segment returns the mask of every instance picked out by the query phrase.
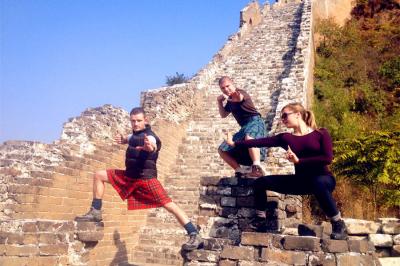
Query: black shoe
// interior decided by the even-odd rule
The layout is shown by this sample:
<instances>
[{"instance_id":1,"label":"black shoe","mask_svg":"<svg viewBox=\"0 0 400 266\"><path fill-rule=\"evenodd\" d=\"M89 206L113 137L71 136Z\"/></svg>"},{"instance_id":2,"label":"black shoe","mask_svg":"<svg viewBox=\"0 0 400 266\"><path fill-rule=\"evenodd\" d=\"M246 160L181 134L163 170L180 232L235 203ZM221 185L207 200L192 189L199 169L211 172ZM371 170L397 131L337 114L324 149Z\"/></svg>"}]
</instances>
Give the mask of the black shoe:
<instances>
[{"instance_id":1,"label":"black shoe","mask_svg":"<svg viewBox=\"0 0 400 266\"><path fill-rule=\"evenodd\" d=\"M235 172L235 177L239 179L243 178L244 176L244 174L240 172Z\"/></svg>"},{"instance_id":2,"label":"black shoe","mask_svg":"<svg viewBox=\"0 0 400 266\"><path fill-rule=\"evenodd\" d=\"M343 220L338 220L340 221L331 221L332 227L332 234L330 235L331 239L338 240L346 240L348 237L346 226Z\"/></svg>"},{"instance_id":3,"label":"black shoe","mask_svg":"<svg viewBox=\"0 0 400 266\"><path fill-rule=\"evenodd\" d=\"M98 222L102 221L102 211L100 210L94 209L96 208L91 207L87 214L83 214L85 215L75 217L75 221L81 221L94 222Z\"/></svg>"},{"instance_id":4,"label":"black shoe","mask_svg":"<svg viewBox=\"0 0 400 266\"><path fill-rule=\"evenodd\" d=\"M200 248L204 246L204 241L200 236L198 233L193 233L195 234L191 234L189 239L186 243L182 245L182 250L189 251L191 251Z\"/></svg>"}]
</instances>

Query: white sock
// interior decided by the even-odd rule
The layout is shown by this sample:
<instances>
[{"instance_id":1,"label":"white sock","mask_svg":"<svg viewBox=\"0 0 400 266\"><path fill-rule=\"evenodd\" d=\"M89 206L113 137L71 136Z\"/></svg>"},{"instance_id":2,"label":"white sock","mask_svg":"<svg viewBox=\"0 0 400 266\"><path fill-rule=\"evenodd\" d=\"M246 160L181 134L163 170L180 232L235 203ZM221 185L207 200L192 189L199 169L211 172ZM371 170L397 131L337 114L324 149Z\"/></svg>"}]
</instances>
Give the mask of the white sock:
<instances>
[{"instance_id":1,"label":"white sock","mask_svg":"<svg viewBox=\"0 0 400 266\"><path fill-rule=\"evenodd\" d=\"M253 160L253 165L260 165L260 163L261 165L260 160L255 160L254 162Z\"/></svg>"},{"instance_id":2,"label":"white sock","mask_svg":"<svg viewBox=\"0 0 400 266\"><path fill-rule=\"evenodd\" d=\"M338 214L332 217L330 217L330 220L336 222L340 220L341 220L341 216L340 211Z\"/></svg>"},{"instance_id":3,"label":"white sock","mask_svg":"<svg viewBox=\"0 0 400 266\"><path fill-rule=\"evenodd\" d=\"M236 172L238 172L243 173L242 168L240 166L236 168L235 171Z\"/></svg>"}]
</instances>

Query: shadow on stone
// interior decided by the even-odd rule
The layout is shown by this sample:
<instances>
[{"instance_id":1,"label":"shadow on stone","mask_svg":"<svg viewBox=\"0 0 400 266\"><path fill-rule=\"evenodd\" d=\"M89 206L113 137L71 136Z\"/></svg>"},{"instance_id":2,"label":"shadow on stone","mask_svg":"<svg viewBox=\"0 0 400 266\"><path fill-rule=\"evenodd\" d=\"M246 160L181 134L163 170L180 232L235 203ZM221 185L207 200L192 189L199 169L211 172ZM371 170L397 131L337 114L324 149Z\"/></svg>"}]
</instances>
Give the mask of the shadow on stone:
<instances>
[{"instance_id":1,"label":"shadow on stone","mask_svg":"<svg viewBox=\"0 0 400 266\"><path fill-rule=\"evenodd\" d=\"M116 230L114 230L113 237L114 243L118 250L117 251L115 255L113 260L110 262L110 266L139 266L135 264L130 264L128 261L128 257L126 245L125 241L121 240L121 238L119 232Z\"/></svg>"}]
</instances>

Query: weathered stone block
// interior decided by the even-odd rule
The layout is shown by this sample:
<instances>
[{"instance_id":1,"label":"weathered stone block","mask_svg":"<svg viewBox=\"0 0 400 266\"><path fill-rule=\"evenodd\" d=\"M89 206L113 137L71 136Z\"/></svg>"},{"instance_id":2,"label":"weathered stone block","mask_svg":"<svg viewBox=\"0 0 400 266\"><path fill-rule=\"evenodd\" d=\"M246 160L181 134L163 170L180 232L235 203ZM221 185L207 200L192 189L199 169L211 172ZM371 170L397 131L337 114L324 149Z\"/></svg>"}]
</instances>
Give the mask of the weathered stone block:
<instances>
[{"instance_id":1,"label":"weathered stone block","mask_svg":"<svg viewBox=\"0 0 400 266\"><path fill-rule=\"evenodd\" d=\"M253 189L250 187L233 187L232 190L232 196L237 196L235 197L242 196L249 196L253 194Z\"/></svg>"},{"instance_id":2,"label":"weathered stone block","mask_svg":"<svg viewBox=\"0 0 400 266\"><path fill-rule=\"evenodd\" d=\"M221 178L218 184L218 185L225 186L233 186L238 185L238 179L234 177L224 177L226 178Z\"/></svg>"},{"instance_id":3,"label":"weathered stone block","mask_svg":"<svg viewBox=\"0 0 400 266\"><path fill-rule=\"evenodd\" d=\"M299 265L305 265L306 263L306 254L302 252L295 251L281 250L275 250L267 248L262 248L261 258L261 261L271 262L275 262L280 264Z\"/></svg>"},{"instance_id":4,"label":"weathered stone block","mask_svg":"<svg viewBox=\"0 0 400 266\"><path fill-rule=\"evenodd\" d=\"M186 259L190 260L189 261L193 260L205 262L218 262L219 258L219 253L215 251L205 250L195 250L190 252L189 252L184 255Z\"/></svg>"},{"instance_id":5,"label":"weathered stone block","mask_svg":"<svg viewBox=\"0 0 400 266\"><path fill-rule=\"evenodd\" d=\"M393 256L400 257L400 245L395 245L392 247L391 256Z\"/></svg>"},{"instance_id":6,"label":"weathered stone block","mask_svg":"<svg viewBox=\"0 0 400 266\"><path fill-rule=\"evenodd\" d=\"M36 222L26 222L28 223L24 223L22 227L22 231L25 232L37 232L38 230Z\"/></svg>"},{"instance_id":7,"label":"weathered stone block","mask_svg":"<svg viewBox=\"0 0 400 266\"><path fill-rule=\"evenodd\" d=\"M23 244L24 236L22 233L8 233L7 240L7 244L17 244L21 245Z\"/></svg>"},{"instance_id":8,"label":"weathered stone block","mask_svg":"<svg viewBox=\"0 0 400 266\"><path fill-rule=\"evenodd\" d=\"M34 245L38 244L38 234L34 233L25 233L24 235L23 244L26 245L32 244Z\"/></svg>"},{"instance_id":9,"label":"weathered stone block","mask_svg":"<svg viewBox=\"0 0 400 266\"><path fill-rule=\"evenodd\" d=\"M216 186L220 183L221 177L219 176L202 176L200 180L200 184L203 186Z\"/></svg>"},{"instance_id":10,"label":"weathered stone block","mask_svg":"<svg viewBox=\"0 0 400 266\"><path fill-rule=\"evenodd\" d=\"M393 241L395 245L400 245L400 234L393 236Z\"/></svg>"},{"instance_id":11,"label":"weathered stone block","mask_svg":"<svg viewBox=\"0 0 400 266\"><path fill-rule=\"evenodd\" d=\"M40 245L39 248L40 255L60 255L67 254L68 252L68 245L66 244L53 244L51 245Z\"/></svg>"},{"instance_id":12,"label":"weathered stone block","mask_svg":"<svg viewBox=\"0 0 400 266\"><path fill-rule=\"evenodd\" d=\"M238 214L238 209L236 208L227 207L223 207L219 212L220 216L225 217L229 217L236 216L237 212Z\"/></svg>"},{"instance_id":13,"label":"weathered stone block","mask_svg":"<svg viewBox=\"0 0 400 266\"><path fill-rule=\"evenodd\" d=\"M298 235L301 236L313 236L315 237L322 238L323 232L323 228L322 226L306 224L299 224L298 227Z\"/></svg>"},{"instance_id":14,"label":"weathered stone block","mask_svg":"<svg viewBox=\"0 0 400 266\"><path fill-rule=\"evenodd\" d=\"M221 197L221 203L220 201L221 206L226 207L235 207L236 205L236 198L230 197Z\"/></svg>"},{"instance_id":15,"label":"weathered stone block","mask_svg":"<svg viewBox=\"0 0 400 266\"><path fill-rule=\"evenodd\" d=\"M104 226L104 223L102 222L98 223L94 222L90 222L80 221L79 223L78 221L76 227L77 231L90 231L103 230Z\"/></svg>"},{"instance_id":16,"label":"weathered stone block","mask_svg":"<svg viewBox=\"0 0 400 266\"><path fill-rule=\"evenodd\" d=\"M372 256L355 254L350 253L342 254L338 254L340 253L336 254L337 266L341 266L358 265L375 265L374 260Z\"/></svg>"},{"instance_id":17,"label":"weathered stone block","mask_svg":"<svg viewBox=\"0 0 400 266\"><path fill-rule=\"evenodd\" d=\"M218 266L237 266L237 261L233 260L229 260L223 259L224 260L220 260L218 264Z\"/></svg>"},{"instance_id":18,"label":"weathered stone block","mask_svg":"<svg viewBox=\"0 0 400 266\"><path fill-rule=\"evenodd\" d=\"M236 201L236 205L239 207L253 207L254 205L254 198L253 196L249 196L247 197L238 197Z\"/></svg>"},{"instance_id":19,"label":"weathered stone block","mask_svg":"<svg viewBox=\"0 0 400 266\"><path fill-rule=\"evenodd\" d=\"M5 254L8 256L22 256L20 257L27 256L34 256L38 255L39 250L37 246L29 245L5 245Z\"/></svg>"},{"instance_id":20,"label":"weathered stone block","mask_svg":"<svg viewBox=\"0 0 400 266\"><path fill-rule=\"evenodd\" d=\"M255 213L255 210L251 208L240 208L237 213L239 217L246 217L244 218L254 217Z\"/></svg>"},{"instance_id":21,"label":"weathered stone block","mask_svg":"<svg viewBox=\"0 0 400 266\"><path fill-rule=\"evenodd\" d=\"M238 266L283 266L281 265L283 264L279 265L276 263L269 263L253 261L239 261L238 264Z\"/></svg>"},{"instance_id":22,"label":"weathered stone block","mask_svg":"<svg viewBox=\"0 0 400 266\"><path fill-rule=\"evenodd\" d=\"M54 222L46 221L37 221L38 232L39 231L44 232L48 231L47 232L52 230L53 228L53 226Z\"/></svg>"},{"instance_id":23,"label":"weathered stone block","mask_svg":"<svg viewBox=\"0 0 400 266\"><path fill-rule=\"evenodd\" d=\"M349 251L352 252L363 253L367 253L369 250L369 245L367 240L348 240Z\"/></svg>"},{"instance_id":24,"label":"weathered stone block","mask_svg":"<svg viewBox=\"0 0 400 266\"><path fill-rule=\"evenodd\" d=\"M56 232L73 232L75 228L74 222L72 221L67 221L69 222L59 223L55 224L54 227ZM100 223L96 223L97 226L104 227L104 226L103 222L98 222Z\"/></svg>"},{"instance_id":25,"label":"weathered stone block","mask_svg":"<svg viewBox=\"0 0 400 266\"><path fill-rule=\"evenodd\" d=\"M396 266L400 265L400 258L394 257L390 258L389 257L385 258L379 258L379 262L380 262L382 266Z\"/></svg>"},{"instance_id":26,"label":"weathered stone block","mask_svg":"<svg viewBox=\"0 0 400 266\"><path fill-rule=\"evenodd\" d=\"M337 240L323 239L321 245L323 251L334 253L339 253L348 252L349 250L348 244L346 240Z\"/></svg>"},{"instance_id":27,"label":"weathered stone block","mask_svg":"<svg viewBox=\"0 0 400 266\"><path fill-rule=\"evenodd\" d=\"M231 240L230 239L216 238L210 238L204 240L204 249L209 250L221 250L225 247L223 246L231 245L233 244Z\"/></svg>"},{"instance_id":28,"label":"weathered stone block","mask_svg":"<svg viewBox=\"0 0 400 266\"><path fill-rule=\"evenodd\" d=\"M282 235L274 234L263 233L251 232L243 232L242 235L241 244L243 245L260 246L271 247L282 248L282 246L281 242L283 238L283 236Z\"/></svg>"},{"instance_id":29,"label":"weathered stone block","mask_svg":"<svg viewBox=\"0 0 400 266\"><path fill-rule=\"evenodd\" d=\"M400 234L400 224L399 222L395 223L396 222L389 222L391 223L386 223L382 225L382 232L385 234Z\"/></svg>"},{"instance_id":30,"label":"weathered stone block","mask_svg":"<svg viewBox=\"0 0 400 266\"><path fill-rule=\"evenodd\" d=\"M102 231L93 231L89 232L89 231L87 232L79 232L77 233L77 237L80 241L85 242L93 242L100 241L104 236L104 232Z\"/></svg>"},{"instance_id":31,"label":"weathered stone block","mask_svg":"<svg viewBox=\"0 0 400 266\"><path fill-rule=\"evenodd\" d=\"M347 227L347 230L349 234L356 235L361 235L374 234L378 232L380 228L380 224L372 221L353 219L345 218L344 220Z\"/></svg>"},{"instance_id":32,"label":"weathered stone block","mask_svg":"<svg viewBox=\"0 0 400 266\"><path fill-rule=\"evenodd\" d=\"M228 246L227 246L225 246L220 256L221 258L237 260L254 260L255 258L254 249L249 247Z\"/></svg>"},{"instance_id":33,"label":"weathered stone block","mask_svg":"<svg viewBox=\"0 0 400 266\"><path fill-rule=\"evenodd\" d=\"M285 236L283 239L283 247L288 250L295 250L314 251L319 251L320 247L319 238L312 237L292 236Z\"/></svg>"},{"instance_id":34,"label":"weathered stone block","mask_svg":"<svg viewBox=\"0 0 400 266\"><path fill-rule=\"evenodd\" d=\"M312 253L314 254L310 254L308 258L308 265L311 266L321 266L319 265L328 266L336 266L336 256L335 258L334 254L326 253Z\"/></svg>"},{"instance_id":35,"label":"weathered stone block","mask_svg":"<svg viewBox=\"0 0 400 266\"><path fill-rule=\"evenodd\" d=\"M56 244L58 239L57 235L53 233L40 233L39 236L39 243L42 244Z\"/></svg>"},{"instance_id":36,"label":"weathered stone block","mask_svg":"<svg viewBox=\"0 0 400 266\"><path fill-rule=\"evenodd\" d=\"M389 247L393 246L393 240L391 235L383 234L370 234L368 237L369 241L371 241L374 245L376 247Z\"/></svg>"}]
</instances>

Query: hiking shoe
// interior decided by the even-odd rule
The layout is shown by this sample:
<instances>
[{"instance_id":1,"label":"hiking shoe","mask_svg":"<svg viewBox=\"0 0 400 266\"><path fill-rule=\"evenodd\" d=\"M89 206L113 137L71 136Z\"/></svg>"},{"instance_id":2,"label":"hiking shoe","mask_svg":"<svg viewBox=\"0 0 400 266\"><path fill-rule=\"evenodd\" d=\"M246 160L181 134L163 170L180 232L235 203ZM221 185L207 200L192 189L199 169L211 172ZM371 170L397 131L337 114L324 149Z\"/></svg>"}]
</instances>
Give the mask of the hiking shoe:
<instances>
[{"instance_id":1,"label":"hiking shoe","mask_svg":"<svg viewBox=\"0 0 400 266\"><path fill-rule=\"evenodd\" d=\"M252 165L251 167L251 171L248 175L252 177L258 177L256 178L263 176L267 175L266 174L265 170L259 165Z\"/></svg>"},{"instance_id":2,"label":"hiking shoe","mask_svg":"<svg viewBox=\"0 0 400 266\"><path fill-rule=\"evenodd\" d=\"M244 174L240 172L235 172L235 177L239 179L243 178L244 176Z\"/></svg>"},{"instance_id":3,"label":"hiking shoe","mask_svg":"<svg viewBox=\"0 0 400 266\"><path fill-rule=\"evenodd\" d=\"M98 222L102 221L102 211L100 210L94 209L96 208L91 207L87 214L83 214L85 215L75 217L75 221L83 221Z\"/></svg>"},{"instance_id":4,"label":"hiking shoe","mask_svg":"<svg viewBox=\"0 0 400 266\"><path fill-rule=\"evenodd\" d=\"M346 240L348 237L346 226L343 220L338 220L340 221L331 221L332 227L332 233L330 236L331 239L338 240Z\"/></svg>"},{"instance_id":5,"label":"hiking shoe","mask_svg":"<svg viewBox=\"0 0 400 266\"><path fill-rule=\"evenodd\" d=\"M191 251L200 248L204 245L204 241L200 236L198 233L194 233L190 235L189 234L189 239L186 243L182 245L182 250L189 251Z\"/></svg>"}]
</instances>

